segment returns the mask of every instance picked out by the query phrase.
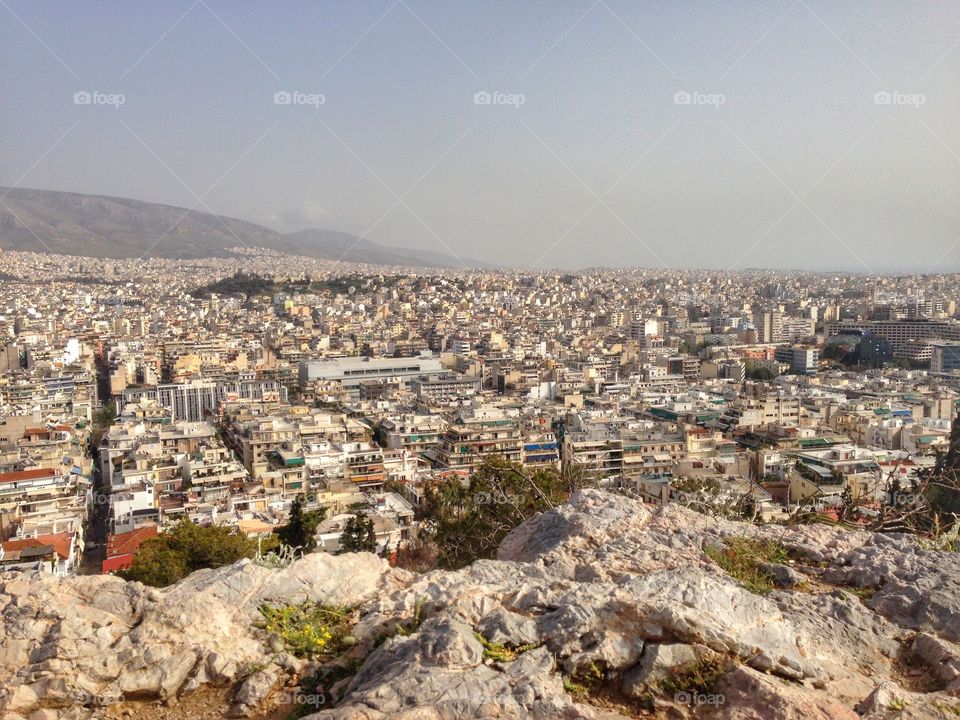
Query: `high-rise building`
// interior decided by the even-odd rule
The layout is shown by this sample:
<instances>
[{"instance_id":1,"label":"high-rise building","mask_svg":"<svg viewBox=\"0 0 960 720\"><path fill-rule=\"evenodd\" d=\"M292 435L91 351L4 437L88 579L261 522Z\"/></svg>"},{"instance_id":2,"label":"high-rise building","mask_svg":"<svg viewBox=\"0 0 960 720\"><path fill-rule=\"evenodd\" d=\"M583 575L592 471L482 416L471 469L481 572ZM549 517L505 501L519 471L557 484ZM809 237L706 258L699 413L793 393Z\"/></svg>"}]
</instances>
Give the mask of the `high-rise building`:
<instances>
[{"instance_id":1,"label":"high-rise building","mask_svg":"<svg viewBox=\"0 0 960 720\"><path fill-rule=\"evenodd\" d=\"M757 342L764 343L773 343L781 341L783 332L783 320L782 313L777 310L768 310L756 314L754 324L757 331Z\"/></svg>"},{"instance_id":2,"label":"high-rise building","mask_svg":"<svg viewBox=\"0 0 960 720\"><path fill-rule=\"evenodd\" d=\"M931 346L931 360L930 371L933 373L955 373L960 370L960 342L954 342L952 343L936 343Z\"/></svg>"}]
</instances>

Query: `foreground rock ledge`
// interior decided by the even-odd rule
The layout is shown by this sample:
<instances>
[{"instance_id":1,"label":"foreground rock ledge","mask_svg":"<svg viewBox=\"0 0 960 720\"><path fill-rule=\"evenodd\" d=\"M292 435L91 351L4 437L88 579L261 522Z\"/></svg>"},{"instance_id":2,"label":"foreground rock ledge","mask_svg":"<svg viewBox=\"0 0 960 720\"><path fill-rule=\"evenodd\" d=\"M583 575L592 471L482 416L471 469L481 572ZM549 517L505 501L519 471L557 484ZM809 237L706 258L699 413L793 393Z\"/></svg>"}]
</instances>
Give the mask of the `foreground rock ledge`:
<instances>
[{"instance_id":1,"label":"foreground rock ledge","mask_svg":"<svg viewBox=\"0 0 960 720\"><path fill-rule=\"evenodd\" d=\"M357 646L370 648L338 704L307 717L347 719L428 718L612 718L641 713L638 697L649 699L649 683L670 675L670 668L719 657L729 666L716 682L712 699L699 697L693 687L654 701L654 714L665 717L768 718L958 718L960 708L960 555L922 550L912 537L852 532L827 526L761 527L710 518L673 505L653 510L626 498L597 491L581 491L564 506L525 523L503 541L496 561L481 561L461 571L413 575L371 555L309 555L283 570L269 570L248 561L198 573L163 591L105 576L57 580L46 575L0 575L0 715L5 718L56 719L100 717L115 702L162 700L170 704L205 686L223 688L233 715L255 714L277 701L278 690L301 669L301 662L271 647L254 624L260 603L307 600L360 606ZM735 536L777 540L795 560L774 574L787 587L764 595L752 594L713 562L703 550ZM607 669L602 693L567 692L563 681L597 667ZM490 642L531 647L511 661L496 662L486 656L477 632ZM414 633L397 635L374 647L374 641L416 614L424 619Z\"/></svg>"}]
</instances>

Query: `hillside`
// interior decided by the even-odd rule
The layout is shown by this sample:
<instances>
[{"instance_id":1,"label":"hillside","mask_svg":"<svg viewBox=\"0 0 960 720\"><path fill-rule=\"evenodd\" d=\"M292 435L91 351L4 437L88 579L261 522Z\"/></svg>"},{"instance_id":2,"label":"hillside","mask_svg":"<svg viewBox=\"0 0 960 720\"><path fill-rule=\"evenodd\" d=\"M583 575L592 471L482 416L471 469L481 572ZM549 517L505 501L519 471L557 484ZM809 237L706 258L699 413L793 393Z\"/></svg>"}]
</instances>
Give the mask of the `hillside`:
<instances>
[{"instance_id":1,"label":"hillside","mask_svg":"<svg viewBox=\"0 0 960 720\"><path fill-rule=\"evenodd\" d=\"M673 504L652 511L641 503L598 491L581 491L570 503L521 525L501 543L498 560L477 562L462 570L414 575L369 554L309 555L282 569L270 569L249 561L197 573L163 591L109 577L0 576L0 714L7 718L57 718L297 717L380 720L391 718L622 718L626 717L825 720L957 718L960 703L960 554L924 551L912 537L853 531L825 525L765 527L707 517ZM266 607L319 602L332 624L265 625ZM767 557L762 576L774 582L757 587L749 562ZM311 660L297 656L303 644L323 648Z\"/></svg>"},{"instance_id":2,"label":"hillside","mask_svg":"<svg viewBox=\"0 0 960 720\"><path fill-rule=\"evenodd\" d=\"M228 256L228 248L240 246L259 247L316 258L382 265L399 265L423 267L461 267L460 261L448 254L383 246L347 233L320 229L304 230L286 235L256 224L195 210L122 198L33 189L0 187L0 195L6 195L0 203L0 248L96 257L127 258L131 257L194 258ZM465 259L467 265L479 267L484 263Z\"/></svg>"}]
</instances>

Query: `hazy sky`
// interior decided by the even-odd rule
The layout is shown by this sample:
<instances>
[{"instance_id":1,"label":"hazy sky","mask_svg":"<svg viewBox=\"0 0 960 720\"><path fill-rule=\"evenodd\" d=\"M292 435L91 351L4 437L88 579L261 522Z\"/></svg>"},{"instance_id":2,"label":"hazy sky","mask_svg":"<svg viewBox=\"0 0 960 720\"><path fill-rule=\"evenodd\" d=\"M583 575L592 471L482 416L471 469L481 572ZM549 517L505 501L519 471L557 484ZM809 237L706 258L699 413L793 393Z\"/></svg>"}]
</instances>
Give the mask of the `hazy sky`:
<instances>
[{"instance_id":1,"label":"hazy sky","mask_svg":"<svg viewBox=\"0 0 960 720\"><path fill-rule=\"evenodd\" d=\"M956 271L960 266L960 2L782 0L703 2L401 0L393 2L351 0L271 3L227 0L100 1L0 0L0 184L114 195L189 207L193 205L283 230L322 227L362 234L380 243L443 251L520 267L644 266ZM293 92L291 104L276 104L275 92ZM76 105L76 92L101 93Z\"/></svg>"}]
</instances>

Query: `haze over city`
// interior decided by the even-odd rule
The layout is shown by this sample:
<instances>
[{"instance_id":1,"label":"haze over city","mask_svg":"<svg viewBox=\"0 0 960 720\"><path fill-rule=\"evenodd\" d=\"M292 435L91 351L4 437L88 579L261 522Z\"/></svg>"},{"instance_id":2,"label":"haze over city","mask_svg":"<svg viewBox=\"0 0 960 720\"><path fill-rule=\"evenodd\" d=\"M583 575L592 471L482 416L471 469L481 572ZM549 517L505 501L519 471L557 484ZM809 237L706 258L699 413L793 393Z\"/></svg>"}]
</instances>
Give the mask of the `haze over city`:
<instances>
[{"instance_id":1,"label":"haze over city","mask_svg":"<svg viewBox=\"0 0 960 720\"><path fill-rule=\"evenodd\" d=\"M207 0L138 4L95 1L72 5L6 0L0 6L0 185L115 196L212 212L287 232L313 227L348 232L386 245L438 252L523 269L623 266L737 269L756 267L871 272L953 272L960 268L960 14L952 3L829 2L630 3L619 0L519 3L399 2L266 4Z\"/></svg>"},{"instance_id":2,"label":"haze over city","mask_svg":"<svg viewBox=\"0 0 960 720\"><path fill-rule=\"evenodd\" d=\"M707 720L956 720L960 714L960 3L880 0L364 0L257 2L250 0L0 0L0 717L4 720Z\"/></svg>"}]
</instances>

